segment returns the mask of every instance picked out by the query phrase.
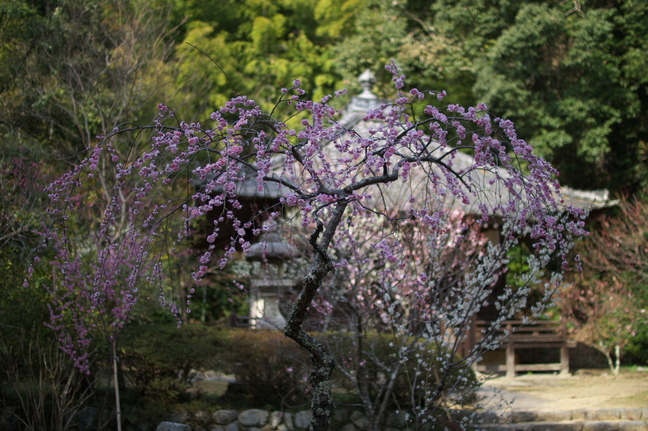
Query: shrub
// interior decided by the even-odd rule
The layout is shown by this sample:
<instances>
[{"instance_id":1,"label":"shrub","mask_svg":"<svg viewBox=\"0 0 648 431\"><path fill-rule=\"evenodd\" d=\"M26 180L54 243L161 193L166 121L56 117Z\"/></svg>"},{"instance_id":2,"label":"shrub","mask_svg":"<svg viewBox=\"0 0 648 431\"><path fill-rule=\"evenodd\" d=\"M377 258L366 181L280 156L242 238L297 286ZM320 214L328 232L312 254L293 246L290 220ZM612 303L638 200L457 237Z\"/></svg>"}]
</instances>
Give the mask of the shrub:
<instances>
[{"instance_id":1,"label":"shrub","mask_svg":"<svg viewBox=\"0 0 648 431\"><path fill-rule=\"evenodd\" d=\"M77 370L68 356L60 350L58 342L51 334L40 330L38 326L30 328L16 328L18 335L11 338L12 344L5 344L4 334L0 335L0 396L0 413L14 425L10 427L0 419L0 429L15 429L65 431L71 428L76 421L76 417L93 395L93 377L84 375Z\"/></svg>"},{"instance_id":2,"label":"shrub","mask_svg":"<svg viewBox=\"0 0 648 431\"><path fill-rule=\"evenodd\" d=\"M645 325L639 325L635 335L631 339L629 344L626 348L626 357L629 363L644 365L648 364L648 327Z\"/></svg>"},{"instance_id":3,"label":"shrub","mask_svg":"<svg viewBox=\"0 0 648 431\"><path fill-rule=\"evenodd\" d=\"M390 333L374 333L363 337L363 352L359 354L357 345L349 335L341 333L329 333L328 338L329 345L337 354L339 367L346 367L346 373L340 372L336 373L336 384L350 392L357 392L358 386L366 385L369 390L369 396L374 400L387 382L389 372L397 363L401 362L391 395L391 408L410 409L416 407L423 407L430 394L442 383L444 393L453 392L446 398L444 407L469 403L475 401L475 391L478 384L474 373L460 361L439 361L439 351L433 346L415 342L409 338L404 342ZM358 363L359 358L364 362L365 382L361 382ZM445 371L441 369L442 363L457 362L457 368ZM398 350L401 345L409 346L407 354L398 356Z\"/></svg>"},{"instance_id":4,"label":"shrub","mask_svg":"<svg viewBox=\"0 0 648 431\"><path fill-rule=\"evenodd\" d=\"M161 392L179 394L187 388L197 369L219 369L226 338L222 330L216 327L187 324L178 330L175 324L133 324L125 327L118 343L124 374L129 383L141 394L153 397Z\"/></svg>"},{"instance_id":5,"label":"shrub","mask_svg":"<svg viewBox=\"0 0 648 431\"><path fill-rule=\"evenodd\" d=\"M308 388L307 377L308 373L307 354L293 341L285 337L282 333L275 331L240 329L230 332L230 347L228 352L229 371L236 376L236 381L240 383L253 404L258 407L288 408L306 403Z\"/></svg>"}]
</instances>

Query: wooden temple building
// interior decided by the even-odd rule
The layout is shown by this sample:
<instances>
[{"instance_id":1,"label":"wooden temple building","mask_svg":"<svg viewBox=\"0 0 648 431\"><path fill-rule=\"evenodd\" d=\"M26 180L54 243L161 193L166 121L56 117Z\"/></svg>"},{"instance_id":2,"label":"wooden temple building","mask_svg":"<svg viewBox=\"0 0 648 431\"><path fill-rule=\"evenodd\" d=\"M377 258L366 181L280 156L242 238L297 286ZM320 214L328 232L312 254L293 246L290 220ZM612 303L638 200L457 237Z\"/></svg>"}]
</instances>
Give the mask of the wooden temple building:
<instances>
[{"instance_id":1,"label":"wooden temple building","mask_svg":"<svg viewBox=\"0 0 648 431\"><path fill-rule=\"evenodd\" d=\"M564 322L547 321L523 326L521 321L506 321L502 327L509 335L497 351L489 352L482 361L473 365L477 371L504 373L513 377L517 372L550 371L565 373L569 372L569 349L577 344L569 339ZM284 274L281 264L294 253L275 232L263 238L267 248L267 259L276 264L270 277L266 274L252 276L252 291L250 297L250 316L243 319L251 328L282 329L285 321L278 304L282 295L282 290L291 288L293 281ZM377 98L370 90L376 80L368 69L359 78L363 91L352 99L340 121L342 125L368 137L370 126L364 119L368 110L377 108L388 102ZM594 214L614 204L609 198L607 190L581 191L565 187L561 190L566 204L585 209ZM240 182L239 196L249 196L250 202L272 205L278 203L282 192L279 188L257 192L254 175L250 175L250 181ZM538 363L520 363L520 351L528 349L554 349L557 353L555 361ZM482 330L488 326L487 316L476 316L466 343L474 345L478 342ZM493 241L498 241L499 229L496 216L489 225L484 226L486 236ZM392 187L386 199L397 205L411 190L400 192ZM472 156L458 152L455 163L472 165ZM255 245L248 256L254 262L261 260L260 245ZM458 204L462 211L469 215L476 209ZM234 324L242 324L240 317Z\"/></svg>"}]
</instances>

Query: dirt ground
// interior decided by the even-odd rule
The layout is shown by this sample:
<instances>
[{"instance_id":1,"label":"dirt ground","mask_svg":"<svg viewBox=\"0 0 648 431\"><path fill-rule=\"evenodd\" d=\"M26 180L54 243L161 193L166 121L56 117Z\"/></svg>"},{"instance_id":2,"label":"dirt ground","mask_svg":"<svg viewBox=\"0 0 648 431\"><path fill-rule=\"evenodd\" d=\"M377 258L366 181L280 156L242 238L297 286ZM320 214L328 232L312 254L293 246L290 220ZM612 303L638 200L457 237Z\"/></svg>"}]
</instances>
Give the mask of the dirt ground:
<instances>
[{"instance_id":1,"label":"dirt ground","mask_svg":"<svg viewBox=\"0 0 648 431\"><path fill-rule=\"evenodd\" d=\"M504 404L515 410L524 410L547 411L608 408L648 408L648 369L640 371L631 371L623 370L619 376L614 376L604 370L581 370L573 375L563 376L550 374L532 374L520 375L512 379L504 377L495 377L487 378L480 392L483 397L483 402L493 407ZM220 377L198 381L199 387L205 392L222 396L229 384Z\"/></svg>"},{"instance_id":2,"label":"dirt ground","mask_svg":"<svg viewBox=\"0 0 648 431\"><path fill-rule=\"evenodd\" d=\"M511 403L511 408L515 410L564 410L610 408L648 408L648 370L634 371L622 371L619 376L614 376L604 370L581 370L573 375L565 376L546 374L536 374L522 375L512 378L499 377L487 379L481 391L487 402L496 403L500 400Z\"/></svg>"}]
</instances>

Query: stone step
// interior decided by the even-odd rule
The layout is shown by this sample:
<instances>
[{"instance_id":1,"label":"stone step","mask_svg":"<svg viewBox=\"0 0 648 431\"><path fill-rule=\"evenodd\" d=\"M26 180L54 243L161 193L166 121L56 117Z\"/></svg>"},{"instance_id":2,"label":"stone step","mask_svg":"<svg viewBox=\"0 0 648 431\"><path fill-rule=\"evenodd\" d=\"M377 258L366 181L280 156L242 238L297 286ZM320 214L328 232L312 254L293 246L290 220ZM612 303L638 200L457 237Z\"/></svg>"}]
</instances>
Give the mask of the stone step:
<instances>
[{"instance_id":1,"label":"stone step","mask_svg":"<svg viewBox=\"0 0 648 431\"><path fill-rule=\"evenodd\" d=\"M487 413L482 416L484 428L495 430L520 431L648 431L648 408L639 409L627 408L605 408L601 409L585 409L558 411L512 411L502 416Z\"/></svg>"},{"instance_id":2,"label":"stone step","mask_svg":"<svg viewBox=\"0 0 648 431\"><path fill-rule=\"evenodd\" d=\"M493 425L488 425L483 428L490 430L515 431L644 431L648 430L648 425L643 421L580 421L558 422L529 422Z\"/></svg>"}]
</instances>

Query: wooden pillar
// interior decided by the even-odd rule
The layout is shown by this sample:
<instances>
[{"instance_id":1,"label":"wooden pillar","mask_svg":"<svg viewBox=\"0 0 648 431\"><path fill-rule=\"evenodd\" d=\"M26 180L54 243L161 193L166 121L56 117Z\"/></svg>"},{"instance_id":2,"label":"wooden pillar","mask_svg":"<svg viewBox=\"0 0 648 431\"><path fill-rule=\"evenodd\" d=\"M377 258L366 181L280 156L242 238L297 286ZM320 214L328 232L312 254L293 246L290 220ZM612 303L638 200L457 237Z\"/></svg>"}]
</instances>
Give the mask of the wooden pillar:
<instances>
[{"instance_id":1,"label":"wooden pillar","mask_svg":"<svg viewBox=\"0 0 648 431\"><path fill-rule=\"evenodd\" d=\"M515 377L515 347L513 342L509 340L507 343L506 352L506 377L512 378Z\"/></svg>"},{"instance_id":2,"label":"wooden pillar","mask_svg":"<svg viewBox=\"0 0 648 431\"><path fill-rule=\"evenodd\" d=\"M561 320L561 333L563 340L560 350L560 362L561 366L560 375L569 375L569 354L567 344L567 332L566 321L563 317Z\"/></svg>"},{"instance_id":3,"label":"wooden pillar","mask_svg":"<svg viewBox=\"0 0 648 431\"><path fill-rule=\"evenodd\" d=\"M560 361L561 367L560 374L563 375L568 375L569 373L569 355L568 351L567 344L568 343L564 342L561 347L560 350Z\"/></svg>"}]
</instances>

